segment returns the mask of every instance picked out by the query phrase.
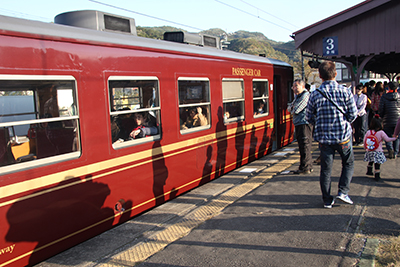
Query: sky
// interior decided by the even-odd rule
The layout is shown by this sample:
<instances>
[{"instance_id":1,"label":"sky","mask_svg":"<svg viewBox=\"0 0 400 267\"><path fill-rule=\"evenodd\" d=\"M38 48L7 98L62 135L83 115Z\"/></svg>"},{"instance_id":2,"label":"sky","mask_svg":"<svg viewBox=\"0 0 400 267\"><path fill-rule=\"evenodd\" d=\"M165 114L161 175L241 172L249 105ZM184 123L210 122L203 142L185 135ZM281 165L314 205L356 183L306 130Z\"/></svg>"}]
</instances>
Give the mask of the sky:
<instances>
[{"instance_id":1,"label":"sky","mask_svg":"<svg viewBox=\"0 0 400 267\"><path fill-rule=\"evenodd\" d=\"M190 0L68 0L64 1L44 0L28 0L20 1L0 0L0 15L36 20L47 22L53 22L56 15L65 12L77 10L97 10L126 17L134 18L137 26L147 27L162 26L171 26L191 32L197 32L214 28L219 28L229 33L241 30L252 32L261 32L268 38L275 41L285 42L292 41L291 35L297 31L364 1L360 0L338 0L332 1L310 0Z\"/></svg>"}]
</instances>

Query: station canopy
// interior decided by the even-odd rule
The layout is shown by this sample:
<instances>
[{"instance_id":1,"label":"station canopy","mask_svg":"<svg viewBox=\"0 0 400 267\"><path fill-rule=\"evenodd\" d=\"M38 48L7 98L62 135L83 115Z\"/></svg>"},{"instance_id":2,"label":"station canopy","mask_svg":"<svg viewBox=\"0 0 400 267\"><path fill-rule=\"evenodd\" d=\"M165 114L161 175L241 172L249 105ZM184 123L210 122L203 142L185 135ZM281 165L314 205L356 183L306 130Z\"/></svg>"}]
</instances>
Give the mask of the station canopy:
<instances>
[{"instance_id":1,"label":"station canopy","mask_svg":"<svg viewBox=\"0 0 400 267\"><path fill-rule=\"evenodd\" d=\"M296 49L300 49L305 56L311 56L315 60L321 59L330 60L343 63L347 66L352 74L353 81L359 82L362 71L356 70L365 70L386 75L391 81L400 71L400 0L367 0L341 12L293 33Z\"/></svg>"}]
</instances>

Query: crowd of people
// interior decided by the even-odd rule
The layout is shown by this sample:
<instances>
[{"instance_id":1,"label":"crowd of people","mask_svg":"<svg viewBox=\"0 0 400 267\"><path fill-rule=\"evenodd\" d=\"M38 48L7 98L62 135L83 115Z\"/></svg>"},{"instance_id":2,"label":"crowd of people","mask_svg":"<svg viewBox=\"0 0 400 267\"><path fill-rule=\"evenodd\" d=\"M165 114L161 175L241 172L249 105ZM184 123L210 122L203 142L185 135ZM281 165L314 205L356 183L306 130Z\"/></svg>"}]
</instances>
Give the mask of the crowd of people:
<instances>
[{"instance_id":1,"label":"crowd of people","mask_svg":"<svg viewBox=\"0 0 400 267\"><path fill-rule=\"evenodd\" d=\"M354 97L359 112L358 117L353 124L354 132L354 143L356 146L363 145L363 141L369 128L373 118L377 117L381 118L383 125L383 130L388 136L392 137L395 132L395 128L400 117L400 96L398 84L395 82L379 82L375 83L373 80L368 83L357 85ZM388 159L396 159L399 151L399 140L397 139L394 141L386 141L386 148L388 151ZM363 119L357 120L362 114Z\"/></svg>"},{"instance_id":2,"label":"crowd of people","mask_svg":"<svg viewBox=\"0 0 400 267\"><path fill-rule=\"evenodd\" d=\"M336 200L340 200L348 204L354 204L348 195L354 170L354 157L353 146L365 146L364 162L368 162L366 175L372 175L377 182L381 180L381 166L386 160L382 145L385 140L389 159L396 159L399 152L400 114L400 89L397 82L384 83L371 81L367 83L357 85L354 94L350 88L340 84L335 80L337 75L335 63L330 61L325 61L319 67L319 73L322 83L320 87L309 93L303 80L295 80L292 88L295 95L294 101L288 105L288 111L292 114L300 153L300 162L299 169L293 172L297 174L306 174L312 172L311 151L311 137L319 144L320 155L318 159L321 166L320 175L320 187L325 208L332 208ZM331 194L331 174L335 151L340 154L342 165L342 169L338 185L338 192L335 198Z\"/></svg>"}]
</instances>

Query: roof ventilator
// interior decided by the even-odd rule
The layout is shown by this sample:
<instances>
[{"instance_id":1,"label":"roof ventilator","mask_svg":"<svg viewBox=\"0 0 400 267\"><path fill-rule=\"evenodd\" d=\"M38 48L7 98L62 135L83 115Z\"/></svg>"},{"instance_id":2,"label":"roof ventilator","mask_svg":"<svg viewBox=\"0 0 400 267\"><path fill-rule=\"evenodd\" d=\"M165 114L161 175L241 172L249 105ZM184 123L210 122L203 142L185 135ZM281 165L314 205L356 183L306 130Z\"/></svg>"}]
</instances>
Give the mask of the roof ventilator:
<instances>
[{"instance_id":1,"label":"roof ventilator","mask_svg":"<svg viewBox=\"0 0 400 267\"><path fill-rule=\"evenodd\" d=\"M220 38L218 37L213 36L204 34L196 33L190 33L181 31L177 31L175 32L165 32L164 35L164 40L176 42L183 43L200 46L214 47L215 48L220 49Z\"/></svg>"},{"instance_id":2,"label":"roof ventilator","mask_svg":"<svg viewBox=\"0 0 400 267\"><path fill-rule=\"evenodd\" d=\"M115 15L106 13L100 11L92 10L82 10L78 11L74 11L62 13L56 16L54 20L55 23L60 24L71 26L92 29L100 31L116 32L137 35L135 23L135 19Z\"/></svg>"}]
</instances>

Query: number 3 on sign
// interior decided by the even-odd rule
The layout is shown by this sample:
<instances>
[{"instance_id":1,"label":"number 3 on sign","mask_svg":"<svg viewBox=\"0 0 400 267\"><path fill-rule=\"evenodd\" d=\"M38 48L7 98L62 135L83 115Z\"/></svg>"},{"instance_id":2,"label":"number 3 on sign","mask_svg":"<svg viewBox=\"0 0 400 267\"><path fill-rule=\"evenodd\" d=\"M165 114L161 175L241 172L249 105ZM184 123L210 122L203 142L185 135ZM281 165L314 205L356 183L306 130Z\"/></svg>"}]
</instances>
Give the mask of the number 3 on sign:
<instances>
[{"instance_id":1,"label":"number 3 on sign","mask_svg":"<svg viewBox=\"0 0 400 267\"><path fill-rule=\"evenodd\" d=\"M335 48L334 41L332 38L329 38L327 41L327 50L330 51L334 49Z\"/></svg>"},{"instance_id":2,"label":"number 3 on sign","mask_svg":"<svg viewBox=\"0 0 400 267\"><path fill-rule=\"evenodd\" d=\"M337 47L338 41L338 37L336 36L334 37L327 37L323 39L323 52L324 56L334 55L338 55L338 51Z\"/></svg>"}]
</instances>

